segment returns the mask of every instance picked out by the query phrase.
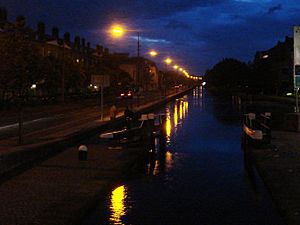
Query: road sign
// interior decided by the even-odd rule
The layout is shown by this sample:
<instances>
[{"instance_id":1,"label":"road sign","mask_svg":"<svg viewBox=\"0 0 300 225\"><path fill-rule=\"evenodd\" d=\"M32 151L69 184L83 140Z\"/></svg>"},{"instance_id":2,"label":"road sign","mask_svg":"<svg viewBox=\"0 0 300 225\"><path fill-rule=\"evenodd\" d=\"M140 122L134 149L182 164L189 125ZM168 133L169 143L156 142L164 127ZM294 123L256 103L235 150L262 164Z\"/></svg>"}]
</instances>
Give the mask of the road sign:
<instances>
[{"instance_id":1,"label":"road sign","mask_svg":"<svg viewBox=\"0 0 300 225\"><path fill-rule=\"evenodd\" d=\"M298 99L298 91L300 87L300 26L294 26L294 69L293 67L294 75L294 85L296 101L296 110L297 114L299 112Z\"/></svg>"},{"instance_id":2,"label":"road sign","mask_svg":"<svg viewBox=\"0 0 300 225\"><path fill-rule=\"evenodd\" d=\"M295 78L294 76L295 87L300 87L300 65L295 65L294 72L295 70Z\"/></svg>"},{"instance_id":3,"label":"road sign","mask_svg":"<svg viewBox=\"0 0 300 225\"><path fill-rule=\"evenodd\" d=\"M294 26L294 86L295 88L299 88L300 86L300 26Z\"/></svg>"}]
</instances>

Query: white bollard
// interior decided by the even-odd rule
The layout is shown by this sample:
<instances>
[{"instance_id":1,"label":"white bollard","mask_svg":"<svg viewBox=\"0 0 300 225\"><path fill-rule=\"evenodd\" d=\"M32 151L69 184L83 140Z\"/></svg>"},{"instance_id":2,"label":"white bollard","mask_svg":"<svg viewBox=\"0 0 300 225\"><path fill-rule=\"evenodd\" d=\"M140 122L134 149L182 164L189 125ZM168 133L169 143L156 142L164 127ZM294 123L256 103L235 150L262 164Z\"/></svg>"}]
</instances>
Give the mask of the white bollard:
<instances>
[{"instance_id":1,"label":"white bollard","mask_svg":"<svg viewBox=\"0 0 300 225\"><path fill-rule=\"evenodd\" d=\"M86 145L80 145L78 149L78 159L81 161L86 161L88 157L88 149Z\"/></svg>"}]
</instances>

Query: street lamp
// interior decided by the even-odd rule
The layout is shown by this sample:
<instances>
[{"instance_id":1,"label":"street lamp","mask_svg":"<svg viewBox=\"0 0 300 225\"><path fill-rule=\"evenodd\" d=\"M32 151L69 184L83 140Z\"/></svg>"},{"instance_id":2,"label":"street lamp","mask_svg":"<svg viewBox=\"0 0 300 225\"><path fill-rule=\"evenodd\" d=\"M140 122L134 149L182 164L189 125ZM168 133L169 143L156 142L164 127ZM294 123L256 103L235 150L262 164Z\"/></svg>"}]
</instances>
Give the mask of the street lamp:
<instances>
[{"instance_id":1,"label":"street lamp","mask_svg":"<svg viewBox=\"0 0 300 225\"><path fill-rule=\"evenodd\" d=\"M164 62L167 67L166 67L166 73L168 69L169 68L167 68L173 61L170 57L168 57L164 59ZM164 82L165 84L164 83L165 87L165 97L166 95L166 84L167 86L166 82Z\"/></svg>"},{"instance_id":2,"label":"street lamp","mask_svg":"<svg viewBox=\"0 0 300 225\"><path fill-rule=\"evenodd\" d=\"M149 54L152 58L153 57L157 56L158 54L156 51L152 50L149 52Z\"/></svg>"},{"instance_id":3,"label":"street lamp","mask_svg":"<svg viewBox=\"0 0 300 225\"><path fill-rule=\"evenodd\" d=\"M31 89L33 90L36 89L37 85L36 87L36 84L32 84L30 88Z\"/></svg>"},{"instance_id":4,"label":"street lamp","mask_svg":"<svg viewBox=\"0 0 300 225\"><path fill-rule=\"evenodd\" d=\"M164 62L169 65L170 64L172 63L172 59L170 59L169 57L165 59Z\"/></svg>"},{"instance_id":5,"label":"street lamp","mask_svg":"<svg viewBox=\"0 0 300 225\"><path fill-rule=\"evenodd\" d=\"M115 38L119 38L123 37L123 36L125 32L125 28L124 30L123 26L115 24L116 25L111 26L109 33L111 34L111 37Z\"/></svg>"},{"instance_id":6,"label":"street lamp","mask_svg":"<svg viewBox=\"0 0 300 225\"><path fill-rule=\"evenodd\" d=\"M116 38L118 39L123 37L125 33L129 31L130 30L126 29L123 25L117 24L115 24L111 26L108 32L112 38ZM137 86L140 86L142 82L141 76L140 73L140 66L141 62L140 55L140 33L138 30L137 35L137 54L136 71L136 82ZM138 101L137 105L139 105L139 92L137 96L138 98L137 102Z\"/></svg>"}]
</instances>

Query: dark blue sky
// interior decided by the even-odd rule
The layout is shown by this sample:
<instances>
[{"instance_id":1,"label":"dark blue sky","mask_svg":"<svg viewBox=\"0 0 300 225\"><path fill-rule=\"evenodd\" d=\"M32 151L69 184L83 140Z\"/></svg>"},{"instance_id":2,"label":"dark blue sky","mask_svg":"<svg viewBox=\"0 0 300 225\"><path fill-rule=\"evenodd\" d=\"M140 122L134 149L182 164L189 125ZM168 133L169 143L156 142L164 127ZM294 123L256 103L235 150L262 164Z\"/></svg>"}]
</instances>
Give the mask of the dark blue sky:
<instances>
[{"instance_id":1,"label":"dark blue sky","mask_svg":"<svg viewBox=\"0 0 300 225\"><path fill-rule=\"evenodd\" d=\"M300 24L300 7L299 0L165 0L58 0L0 0L0 5L7 8L10 20L14 20L17 15L24 15L31 26L35 27L38 21L45 22L49 32L53 26L59 26L61 36L66 31L70 31L73 39L76 34L84 37L94 45L98 43L110 48L111 52L129 52L136 55L136 29L141 32L142 40L141 44L143 55L152 48L161 53L159 57L170 56L180 65L187 69L192 74L200 75L220 60L226 57L233 57L246 62L252 60L256 51L268 49L276 44L278 40L284 40L285 36L292 36L292 26ZM113 23L125 24L130 31L122 41L109 38L105 31ZM158 62L163 59L157 57L154 61Z\"/></svg>"}]
</instances>

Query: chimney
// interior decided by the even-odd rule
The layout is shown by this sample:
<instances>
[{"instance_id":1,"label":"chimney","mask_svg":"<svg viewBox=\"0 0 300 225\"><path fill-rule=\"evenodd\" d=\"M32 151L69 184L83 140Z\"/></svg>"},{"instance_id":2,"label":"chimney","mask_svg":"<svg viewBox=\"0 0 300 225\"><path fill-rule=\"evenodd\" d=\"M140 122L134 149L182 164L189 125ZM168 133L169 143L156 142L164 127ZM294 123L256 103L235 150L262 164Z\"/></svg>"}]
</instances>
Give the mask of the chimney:
<instances>
[{"instance_id":1,"label":"chimney","mask_svg":"<svg viewBox=\"0 0 300 225\"><path fill-rule=\"evenodd\" d=\"M59 29L57 27L53 27L52 30L52 38L54 38L56 40L60 39L59 38Z\"/></svg>"}]
</instances>

